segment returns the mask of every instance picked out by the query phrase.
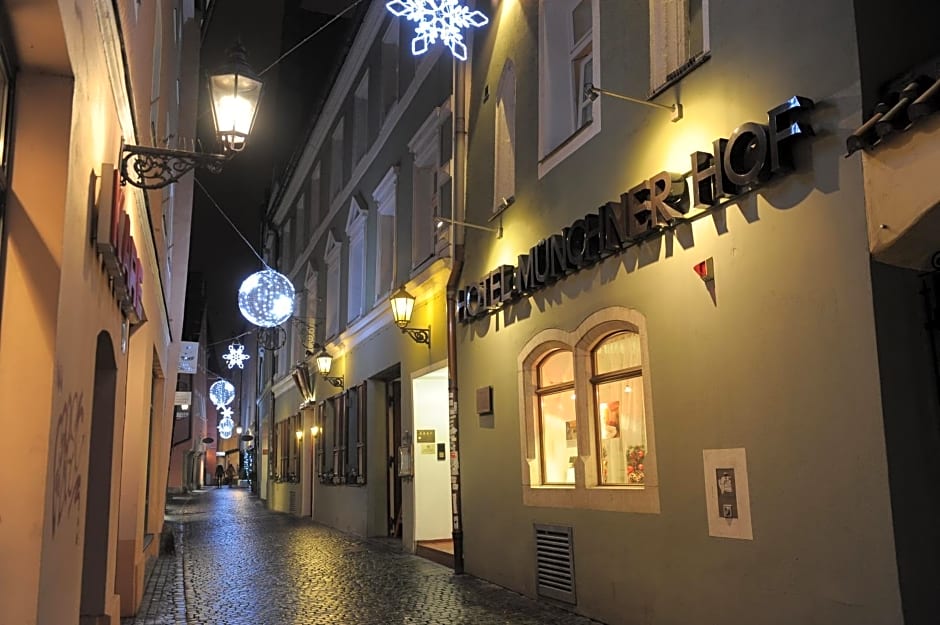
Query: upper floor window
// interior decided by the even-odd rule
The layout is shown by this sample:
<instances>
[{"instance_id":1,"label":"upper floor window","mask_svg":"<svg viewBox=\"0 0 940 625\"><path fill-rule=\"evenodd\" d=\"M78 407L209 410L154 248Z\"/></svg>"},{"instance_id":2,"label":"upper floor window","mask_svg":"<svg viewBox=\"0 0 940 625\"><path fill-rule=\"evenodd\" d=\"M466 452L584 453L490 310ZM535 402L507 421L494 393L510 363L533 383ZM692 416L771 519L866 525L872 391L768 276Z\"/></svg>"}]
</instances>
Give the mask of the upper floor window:
<instances>
[{"instance_id":1,"label":"upper floor window","mask_svg":"<svg viewBox=\"0 0 940 625\"><path fill-rule=\"evenodd\" d=\"M338 335L339 329L340 303L340 262L342 245L334 236L331 230L328 235L324 259L326 264L327 276L325 322L326 326L325 333L326 339Z\"/></svg>"},{"instance_id":2,"label":"upper floor window","mask_svg":"<svg viewBox=\"0 0 940 625\"><path fill-rule=\"evenodd\" d=\"M357 200L353 198L350 203L350 208L347 220L346 231L349 243L348 247L347 312L347 321L351 321L361 316L364 308L363 302L365 275L366 248L365 243L365 229L368 213L361 208Z\"/></svg>"},{"instance_id":3,"label":"upper floor window","mask_svg":"<svg viewBox=\"0 0 940 625\"><path fill-rule=\"evenodd\" d=\"M709 51L708 20L708 0L649 0L650 20L650 88L653 93L678 78L689 69Z\"/></svg>"},{"instance_id":4,"label":"upper floor window","mask_svg":"<svg viewBox=\"0 0 940 625\"><path fill-rule=\"evenodd\" d=\"M541 176L600 131L600 99L592 100L585 94L585 87L590 84L600 84L599 39L599 0L539 0L539 175Z\"/></svg>"},{"instance_id":5,"label":"upper floor window","mask_svg":"<svg viewBox=\"0 0 940 625\"><path fill-rule=\"evenodd\" d=\"M440 107L435 108L409 143L409 148L414 157L413 176L412 259L412 268L416 269L438 252L439 237L434 218L437 214L449 216L449 205L442 205L450 198L443 191L450 182L449 169L450 151L443 149L444 136L450 136L450 128L443 127L450 119L449 100Z\"/></svg>"},{"instance_id":6,"label":"upper floor window","mask_svg":"<svg viewBox=\"0 0 940 625\"><path fill-rule=\"evenodd\" d=\"M285 273L290 271L292 262L292 220L289 219L283 224L281 232L279 267Z\"/></svg>"},{"instance_id":7,"label":"upper floor window","mask_svg":"<svg viewBox=\"0 0 940 625\"><path fill-rule=\"evenodd\" d=\"M311 174L309 190L310 194L310 226L311 230L315 230L316 226L322 217L321 212L321 166L319 162L314 167Z\"/></svg>"},{"instance_id":8,"label":"upper floor window","mask_svg":"<svg viewBox=\"0 0 940 625\"><path fill-rule=\"evenodd\" d=\"M344 125L341 119L333 131L330 150L330 200L334 199L345 184L345 173L343 159L343 141Z\"/></svg>"},{"instance_id":9,"label":"upper floor window","mask_svg":"<svg viewBox=\"0 0 940 625\"><path fill-rule=\"evenodd\" d=\"M392 19L382 39L381 58L381 118L383 123L388 116L392 107L396 102L399 96L399 30L400 26L398 19Z\"/></svg>"},{"instance_id":10,"label":"upper floor window","mask_svg":"<svg viewBox=\"0 0 940 625\"><path fill-rule=\"evenodd\" d=\"M293 229L295 233L295 241L294 245L295 255L299 261L306 247L307 242L306 223L306 214L305 197L302 193L297 202L295 209L295 213Z\"/></svg>"},{"instance_id":11,"label":"upper floor window","mask_svg":"<svg viewBox=\"0 0 940 625\"><path fill-rule=\"evenodd\" d=\"M515 107L516 85L513 65L511 61L506 61L499 83L496 96L496 117L494 151L494 211L499 210L506 205L507 199L515 195Z\"/></svg>"},{"instance_id":12,"label":"upper floor window","mask_svg":"<svg viewBox=\"0 0 940 625\"><path fill-rule=\"evenodd\" d=\"M391 167L373 193L373 198L376 203L377 209L375 275L375 303L381 302L390 292L395 282L396 248L396 198L398 174L397 167Z\"/></svg>"},{"instance_id":13,"label":"upper floor window","mask_svg":"<svg viewBox=\"0 0 940 625\"><path fill-rule=\"evenodd\" d=\"M360 80L353 99L353 134L352 157L353 169L358 164L367 150L369 142L369 75L368 70Z\"/></svg>"},{"instance_id":14,"label":"upper floor window","mask_svg":"<svg viewBox=\"0 0 940 625\"><path fill-rule=\"evenodd\" d=\"M655 448L653 438L649 375L643 364L648 361L644 318L636 311L620 307L612 307L594 313L572 331L553 329L541 331L522 349L520 357L520 379L524 409L522 449L527 461L523 474L523 498L527 505L639 512L659 512L659 503Z\"/></svg>"}]
</instances>

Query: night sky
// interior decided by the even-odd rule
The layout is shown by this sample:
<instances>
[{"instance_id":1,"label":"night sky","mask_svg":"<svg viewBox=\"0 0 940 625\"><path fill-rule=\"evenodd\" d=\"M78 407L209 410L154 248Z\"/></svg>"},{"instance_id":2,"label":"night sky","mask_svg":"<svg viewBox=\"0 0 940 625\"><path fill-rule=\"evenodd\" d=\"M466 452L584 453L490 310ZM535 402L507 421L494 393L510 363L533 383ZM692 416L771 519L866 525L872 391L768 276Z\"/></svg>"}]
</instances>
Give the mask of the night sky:
<instances>
[{"instance_id":1,"label":"night sky","mask_svg":"<svg viewBox=\"0 0 940 625\"><path fill-rule=\"evenodd\" d=\"M261 76L264 84L259 111L245 150L228 162L220 175L197 170L190 258L190 287L204 279L210 342L221 341L253 328L237 311L237 290L242 280L263 265L225 220L200 187L200 183L256 249L261 252L261 230L268 197L290 164L293 153L301 149L361 18L369 2L365 0ZM281 55L351 4L353 0L284 0L260 2L256 0L216 0L201 52L203 73L225 63L227 49L239 39L248 51L248 62L256 72L261 72ZM205 151L216 150L207 90L204 85L200 97L199 137ZM199 323L188 310L187 328Z\"/></svg>"}]
</instances>

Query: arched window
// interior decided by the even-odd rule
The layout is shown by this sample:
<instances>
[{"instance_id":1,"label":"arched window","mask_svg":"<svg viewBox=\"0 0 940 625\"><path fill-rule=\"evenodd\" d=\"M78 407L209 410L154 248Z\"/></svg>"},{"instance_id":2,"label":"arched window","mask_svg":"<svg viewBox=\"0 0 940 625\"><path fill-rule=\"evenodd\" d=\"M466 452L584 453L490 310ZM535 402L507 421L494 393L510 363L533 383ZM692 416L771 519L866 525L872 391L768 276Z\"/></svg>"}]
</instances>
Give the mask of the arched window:
<instances>
[{"instance_id":1,"label":"arched window","mask_svg":"<svg viewBox=\"0 0 940 625\"><path fill-rule=\"evenodd\" d=\"M622 484L643 485L645 476L646 435L642 359L639 333L630 331L623 331L607 336L592 351L592 374L591 383L595 405L598 458L598 480L600 484Z\"/></svg>"},{"instance_id":2,"label":"arched window","mask_svg":"<svg viewBox=\"0 0 940 625\"><path fill-rule=\"evenodd\" d=\"M565 350L555 350L541 360L537 368L537 376L538 384L536 394L538 398L540 452L542 484L575 484L574 460L577 456L574 371L572 352Z\"/></svg>"},{"instance_id":3,"label":"arched window","mask_svg":"<svg viewBox=\"0 0 940 625\"><path fill-rule=\"evenodd\" d=\"M539 332L520 350L519 364L522 470L524 504L534 506L648 513L660 512L645 318L638 311L618 306L602 309L589 316L574 329L547 328Z\"/></svg>"}]
</instances>

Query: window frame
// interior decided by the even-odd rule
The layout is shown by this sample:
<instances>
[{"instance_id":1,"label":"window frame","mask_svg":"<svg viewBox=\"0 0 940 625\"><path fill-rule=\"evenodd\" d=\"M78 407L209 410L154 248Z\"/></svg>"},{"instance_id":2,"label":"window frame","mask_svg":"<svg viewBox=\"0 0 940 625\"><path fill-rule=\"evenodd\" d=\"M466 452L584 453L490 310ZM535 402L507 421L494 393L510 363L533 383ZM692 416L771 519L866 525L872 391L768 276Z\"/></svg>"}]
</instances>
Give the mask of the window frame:
<instances>
[{"instance_id":1,"label":"window frame","mask_svg":"<svg viewBox=\"0 0 940 625\"><path fill-rule=\"evenodd\" d=\"M591 0L591 32L581 42L573 42L571 18L562 22L557 18L558 6L552 3L554 20L548 17L549 11L544 10L548 0L539 0L538 62L538 179L542 178L601 131L602 119L602 98L596 98L591 103L591 120L580 127L576 124L580 111L559 111L549 104L559 101L556 92L549 92L548 84L566 84L570 90L564 100L570 100L566 108L580 101L575 92L573 71L574 53L589 46L592 63L592 83L602 85L601 77L600 0ZM566 117L571 126L568 136L552 146L553 128ZM578 0L571 0L571 16L578 5Z\"/></svg>"},{"instance_id":2,"label":"window frame","mask_svg":"<svg viewBox=\"0 0 940 625\"><path fill-rule=\"evenodd\" d=\"M523 503L528 506L569 508L644 513L660 513L659 487L646 322L644 316L634 309L616 306L602 309L590 315L571 331L549 327L534 335L521 350L518 358L519 388L520 433ZM643 485L601 484L597 424L597 411L592 380L607 376L593 376L593 349L608 337L622 331L630 331L639 334L642 363L644 398L644 421L646 432L645 480ZM572 350L574 360L574 382L577 441L574 484L547 484L542 481L540 410L536 408L538 381L538 365L552 352L559 349Z\"/></svg>"},{"instance_id":3,"label":"window frame","mask_svg":"<svg viewBox=\"0 0 940 625\"><path fill-rule=\"evenodd\" d=\"M397 257L395 253L397 237L397 201L398 167L392 166L371 194L376 205L376 226L374 296L374 305L383 302L393 289L397 274ZM387 266L390 279L386 281L383 277ZM383 235L388 231L389 236L387 240ZM391 227L386 229L383 224Z\"/></svg>"},{"instance_id":4,"label":"window frame","mask_svg":"<svg viewBox=\"0 0 940 625\"><path fill-rule=\"evenodd\" d=\"M442 135L445 124L452 124L450 97L431 112L408 143L408 148L412 158L412 200L411 261L412 276L420 272L427 263L445 254L447 246L443 244L447 230L435 228L434 218L440 214L443 189L450 183L452 153L444 153ZM430 196L423 193L429 190Z\"/></svg>"},{"instance_id":5,"label":"window frame","mask_svg":"<svg viewBox=\"0 0 940 625\"><path fill-rule=\"evenodd\" d=\"M570 486L571 482L551 482L547 480L548 471L546 465L546 458L543 433L544 429L543 398L570 391L576 392L576 382L574 377L569 381L554 384L542 387L541 374L543 364L551 357L561 352L568 353L572 360L572 369L573 371L574 352L569 348L556 348L542 354L535 364L535 378L536 382L535 393L537 405L532 408L538 412L537 420L539 465L540 471L540 484L548 486Z\"/></svg>"},{"instance_id":6,"label":"window frame","mask_svg":"<svg viewBox=\"0 0 940 625\"><path fill-rule=\"evenodd\" d=\"M512 59L506 59L497 88L495 109L496 113L494 128L494 185L493 213L498 214L509 205L502 200L515 196L516 190L516 79Z\"/></svg>"},{"instance_id":7,"label":"window frame","mask_svg":"<svg viewBox=\"0 0 940 625\"><path fill-rule=\"evenodd\" d=\"M657 10L666 11L662 0L649 0L649 98L655 97L674 85L696 68L710 58L710 32L709 28L710 14L709 0L700 0L701 4L702 32L701 31L702 50L697 52L688 51L681 57L677 56L675 67L670 70L668 55L669 36L666 31L671 23L676 23L663 16L660 20L656 19ZM685 24L687 31L680 37L676 33L677 43L688 43L691 25L688 19L688 7L691 0L673 0L674 5L686 16Z\"/></svg>"}]
</instances>

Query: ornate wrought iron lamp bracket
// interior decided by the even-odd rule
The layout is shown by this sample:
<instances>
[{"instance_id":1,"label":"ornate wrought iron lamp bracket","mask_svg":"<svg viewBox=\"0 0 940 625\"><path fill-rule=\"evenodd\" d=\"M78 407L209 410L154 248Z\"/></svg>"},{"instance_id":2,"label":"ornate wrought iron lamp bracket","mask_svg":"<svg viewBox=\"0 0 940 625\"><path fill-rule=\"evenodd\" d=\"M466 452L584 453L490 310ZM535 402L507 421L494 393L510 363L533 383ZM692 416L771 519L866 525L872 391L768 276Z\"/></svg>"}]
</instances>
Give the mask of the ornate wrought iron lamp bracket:
<instances>
[{"instance_id":1,"label":"ornate wrought iron lamp bracket","mask_svg":"<svg viewBox=\"0 0 940 625\"><path fill-rule=\"evenodd\" d=\"M225 162L233 156L235 152L229 151L224 154L210 154L176 149L130 145L122 144L121 151L120 173L122 185L128 184L143 189L160 189L178 181L182 176L197 167L205 169L212 173L220 173Z\"/></svg>"},{"instance_id":2,"label":"ornate wrought iron lamp bracket","mask_svg":"<svg viewBox=\"0 0 940 625\"><path fill-rule=\"evenodd\" d=\"M430 351L430 328L417 328L403 327L401 329L402 333L406 333L417 343L422 344L426 344Z\"/></svg>"}]
</instances>

